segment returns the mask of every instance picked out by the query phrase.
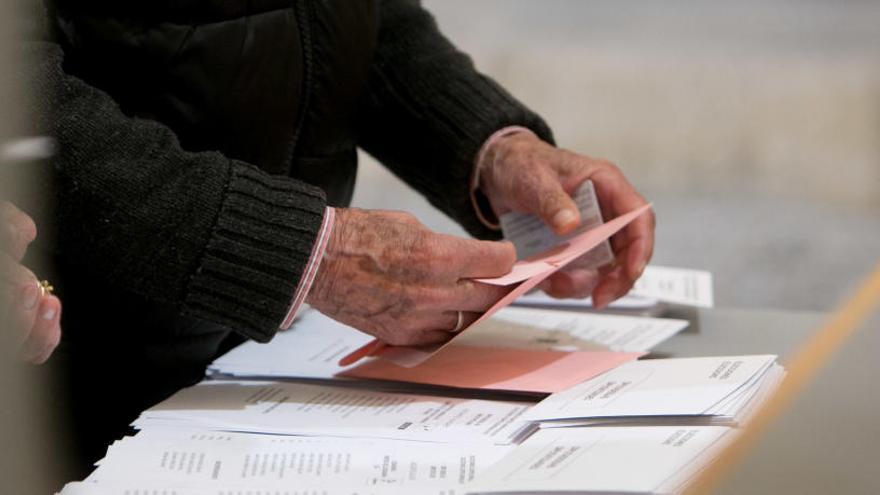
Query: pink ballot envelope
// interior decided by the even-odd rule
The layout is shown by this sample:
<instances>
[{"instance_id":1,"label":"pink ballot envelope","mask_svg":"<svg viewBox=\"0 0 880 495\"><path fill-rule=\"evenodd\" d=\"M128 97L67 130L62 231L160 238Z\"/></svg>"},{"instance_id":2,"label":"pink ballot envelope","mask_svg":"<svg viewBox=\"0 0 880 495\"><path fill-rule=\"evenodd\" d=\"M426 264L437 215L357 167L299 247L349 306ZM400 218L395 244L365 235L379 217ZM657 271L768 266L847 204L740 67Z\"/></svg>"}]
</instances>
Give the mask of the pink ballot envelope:
<instances>
[{"instance_id":1,"label":"pink ballot envelope","mask_svg":"<svg viewBox=\"0 0 880 495\"><path fill-rule=\"evenodd\" d=\"M542 393L553 393L561 391L642 356L645 353L629 353L605 351L578 351L570 352L481 347L460 345L451 345L420 366L412 368L403 367L383 359L373 359L342 372L340 376L385 380L465 388Z\"/></svg>"},{"instance_id":2,"label":"pink ballot envelope","mask_svg":"<svg viewBox=\"0 0 880 495\"><path fill-rule=\"evenodd\" d=\"M554 248L516 263L511 272L504 276L492 279L476 279L478 282L504 286L519 283L509 293L490 308L476 321L461 332L463 332L487 319L499 310L507 306L551 275L613 235L652 207L648 204L583 233ZM404 367L414 367L425 361L441 349L455 341L455 337L444 344L421 346L390 346L378 340L372 341L339 360L339 366L348 366L367 356L377 356Z\"/></svg>"}]
</instances>

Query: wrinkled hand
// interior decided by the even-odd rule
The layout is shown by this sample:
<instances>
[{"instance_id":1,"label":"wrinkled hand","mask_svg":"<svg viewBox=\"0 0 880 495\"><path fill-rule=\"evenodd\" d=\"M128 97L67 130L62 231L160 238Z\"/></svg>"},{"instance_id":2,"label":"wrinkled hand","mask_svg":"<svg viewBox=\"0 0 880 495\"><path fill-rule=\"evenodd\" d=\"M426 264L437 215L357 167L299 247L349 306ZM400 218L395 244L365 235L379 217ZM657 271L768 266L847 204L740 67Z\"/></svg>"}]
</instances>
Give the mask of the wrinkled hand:
<instances>
[{"instance_id":1,"label":"wrinkled hand","mask_svg":"<svg viewBox=\"0 0 880 495\"><path fill-rule=\"evenodd\" d=\"M485 153L480 164L480 187L497 215L512 211L537 215L558 234L572 232L580 222L580 214L570 195L587 179L593 181L604 218L613 218L647 204L615 165L605 160L594 159L551 146L530 133L518 133L498 139ZM626 294L641 274L651 257L653 249L655 219L652 211L641 216L613 237L611 242L616 258L615 264L603 269L600 273L578 268L557 272L540 287L550 295L556 297L585 297L592 294L594 305L599 308Z\"/></svg>"},{"instance_id":2,"label":"wrinkled hand","mask_svg":"<svg viewBox=\"0 0 880 495\"><path fill-rule=\"evenodd\" d=\"M34 274L20 263L26 252L29 244L36 238L36 226L28 216L10 203L3 201L0 205L0 243L3 249L0 253L0 304L4 305L3 313L9 317L9 326L17 333L22 344L22 358L38 365L46 361L60 341L61 333L60 321L61 303L58 298L50 294L42 295L37 279Z\"/></svg>"},{"instance_id":3,"label":"wrinkled hand","mask_svg":"<svg viewBox=\"0 0 880 495\"><path fill-rule=\"evenodd\" d=\"M337 209L333 231L317 275L307 298L309 304L330 317L368 333L391 345L415 345L440 343L450 339L458 322L458 311L464 312L461 328L465 328L510 290L505 288L473 282L468 279L500 276L509 272L515 260L515 250L511 243L470 240L431 232L409 214L389 211L348 209Z\"/></svg>"}]
</instances>

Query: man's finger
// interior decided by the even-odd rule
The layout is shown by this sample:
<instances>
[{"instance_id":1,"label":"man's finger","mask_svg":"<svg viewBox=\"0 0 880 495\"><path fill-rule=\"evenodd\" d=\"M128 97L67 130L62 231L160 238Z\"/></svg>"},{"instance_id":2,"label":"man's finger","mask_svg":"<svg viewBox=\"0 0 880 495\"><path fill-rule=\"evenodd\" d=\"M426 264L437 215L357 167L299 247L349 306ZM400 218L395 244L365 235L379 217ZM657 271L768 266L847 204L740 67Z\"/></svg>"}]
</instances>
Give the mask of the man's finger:
<instances>
[{"instance_id":1,"label":"man's finger","mask_svg":"<svg viewBox=\"0 0 880 495\"><path fill-rule=\"evenodd\" d=\"M491 278L503 276L510 272L516 260L516 250L512 243L505 241L500 242L494 241L481 241L461 239L454 246L462 264L458 278L462 279L481 278Z\"/></svg>"},{"instance_id":2,"label":"man's finger","mask_svg":"<svg viewBox=\"0 0 880 495\"><path fill-rule=\"evenodd\" d=\"M443 329L450 333L455 334L467 328L476 321L477 321L482 314L483 313L466 311L447 311L443 313L442 326L437 328Z\"/></svg>"},{"instance_id":3,"label":"man's finger","mask_svg":"<svg viewBox=\"0 0 880 495\"><path fill-rule=\"evenodd\" d=\"M442 309L458 311L459 310L479 313L483 313L491 307L510 292L511 287L504 287L481 283L468 280L462 280L456 286Z\"/></svg>"},{"instance_id":4,"label":"man's finger","mask_svg":"<svg viewBox=\"0 0 880 495\"><path fill-rule=\"evenodd\" d=\"M637 279L641 274L653 254L655 217L653 211L649 211L636 219L611 239L617 255L623 254L627 246L633 246L634 250L619 261L625 266L627 275L633 279ZM609 218L637 209L647 203L643 197L637 192L616 167L609 166L594 174L591 178L595 185L599 202L606 208L610 207L610 211L603 211L604 215Z\"/></svg>"},{"instance_id":5,"label":"man's finger","mask_svg":"<svg viewBox=\"0 0 880 495\"><path fill-rule=\"evenodd\" d=\"M594 307L598 309L602 309L615 300L627 294L632 287L633 281L625 276L623 267L617 266L611 271L603 275L598 285L594 290L592 294Z\"/></svg>"},{"instance_id":6,"label":"man's finger","mask_svg":"<svg viewBox=\"0 0 880 495\"><path fill-rule=\"evenodd\" d=\"M29 339L36 320L40 299L40 291L35 283L22 286L17 286L13 292L13 300L10 308L11 314L11 320L19 333L23 341Z\"/></svg>"},{"instance_id":7,"label":"man's finger","mask_svg":"<svg viewBox=\"0 0 880 495\"><path fill-rule=\"evenodd\" d=\"M646 266L652 255L652 240L636 233L637 237L633 238L625 250L626 266L626 273L629 279L634 283L642 274Z\"/></svg>"},{"instance_id":8,"label":"man's finger","mask_svg":"<svg viewBox=\"0 0 880 495\"><path fill-rule=\"evenodd\" d=\"M599 275L597 271L579 268L568 270L564 270L556 273L547 279L548 284L544 290L549 296L557 298L584 298L588 297L599 283Z\"/></svg>"},{"instance_id":9,"label":"man's finger","mask_svg":"<svg viewBox=\"0 0 880 495\"><path fill-rule=\"evenodd\" d=\"M22 265L9 254L4 252L0 252L0 281L11 285L23 287L32 284L36 287L37 279L33 272L26 267Z\"/></svg>"},{"instance_id":10,"label":"man's finger","mask_svg":"<svg viewBox=\"0 0 880 495\"><path fill-rule=\"evenodd\" d=\"M61 304L59 299L54 296L45 296L40 302L31 332L24 346L24 358L35 364L42 364L47 360L60 341L61 335L60 320Z\"/></svg>"},{"instance_id":11,"label":"man's finger","mask_svg":"<svg viewBox=\"0 0 880 495\"><path fill-rule=\"evenodd\" d=\"M654 241L654 214L652 210L640 216L611 239L613 249L620 264L623 268L627 277L634 281L640 277L652 256Z\"/></svg>"},{"instance_id":12,"label":"man's finger","mask_svg":"<svg viewBox=\"0 0 880 495\"><path fill-rule=\"evenodd\" d=\"M8 252L16 261L20 261L26 252L28 245L36 238L37 232L36 225L30 217L11 203L3 200L0 205L0 246Z\"/></svg>"}]
</instances>

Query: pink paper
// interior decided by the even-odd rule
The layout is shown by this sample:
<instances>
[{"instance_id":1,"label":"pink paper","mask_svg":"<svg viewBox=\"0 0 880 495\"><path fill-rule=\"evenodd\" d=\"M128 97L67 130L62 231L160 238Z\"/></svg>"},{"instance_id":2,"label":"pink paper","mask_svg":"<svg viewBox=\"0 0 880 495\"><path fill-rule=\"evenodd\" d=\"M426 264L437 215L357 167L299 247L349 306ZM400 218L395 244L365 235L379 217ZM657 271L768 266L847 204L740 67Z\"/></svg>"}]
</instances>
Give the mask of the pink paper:
<instances>
[{"instance_id":1,"label":"pink paper","mask_svg":"<svg viewBox=\"0 0 880 495\"><path fill-rule=\"evenodd\" d=\"M489 279L474 279L478 282L494 285L505 286L520 282L541 274L555 266L542 261L537 261L533 262L524 260L516 263L512 268L511 272L503 276Z\"/></svg>"},{"instance_id":2,"label":"pink paper","mask_svg":"<svg viewBox=\"0 0 880 495\"><path fill-rule=\"evenodd\" d=\"M342 376L416 383L464 388L543 393L559 392L639 357L644 353L626 353L606 351L582 351L568 352L478 347L459 345L451 345L423 364L414 368L402 367L383 359L373 359L342 373Z\"/></svg>"},{"instance_id":3,"label":"pink paper","mask_svg":"<svg viewBox=\"0 0 880 495\"><path fill-rule=\"evenodd\" d=\"M521 283L489 309L474 323L462 330L459 334L480 323L530 290L554 273L610 237L651 208L649 204L614 219L604 224L589 230L567 241L561 248L557 247L529 259L537 264L532 266L545 267L543 271L535 268L532 276ZM454 338L444 344L424 346L387 346L376 340L351 353L340 360L340 365L349 365L368 355L377 356L405 367L417 366L454 341ZM497 279L478 279L484 283L493 283L497 285L509 285L496 283L498 279L506 280L506 275ZM369 346L370 350L365 349Z\"/></svg>"},{"instance_id":4,"label":"pink paper","mask_svg":"<svg viewBox=\"0 0 880 495\"><path fill-rule=\"evenodd\" d=\"M550 268L557 268L588 252L646 211L651 205L647 205L641 208L621 216L607 223L584 232L552 248L517 262L509 273L501 277L474 279L479 282L496 285L508 285L525 280L542 273Z\"/></svg>"}]
</instances>

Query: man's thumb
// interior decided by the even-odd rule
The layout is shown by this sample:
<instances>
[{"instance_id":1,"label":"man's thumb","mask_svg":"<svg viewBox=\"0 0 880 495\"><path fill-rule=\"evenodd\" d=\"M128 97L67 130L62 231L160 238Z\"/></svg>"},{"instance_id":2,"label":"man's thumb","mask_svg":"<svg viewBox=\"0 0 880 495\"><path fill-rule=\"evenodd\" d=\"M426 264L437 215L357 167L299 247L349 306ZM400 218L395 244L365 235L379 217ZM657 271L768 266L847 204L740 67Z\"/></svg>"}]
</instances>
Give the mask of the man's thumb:
<instances>
[{"instance_id":1,"label":"man's thumb","mask_svg":"<svg viewBox=\"0 0 880 495\"><path fill-rule=\"evenodd\" d=\"M542 189L540 193L540 203L538 215L544 223L551 227L556 233L562 235L570 232L576 228L580 222L580 215L577 207L574 201L563 189L560 183L554 180L552 182L548 181Z\"/></svg>"}]
</instances>

